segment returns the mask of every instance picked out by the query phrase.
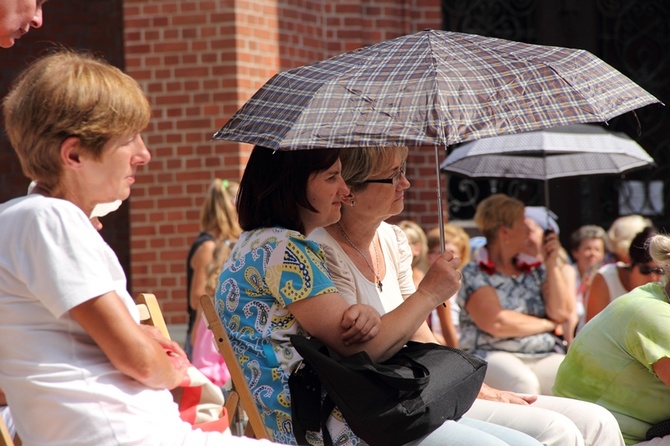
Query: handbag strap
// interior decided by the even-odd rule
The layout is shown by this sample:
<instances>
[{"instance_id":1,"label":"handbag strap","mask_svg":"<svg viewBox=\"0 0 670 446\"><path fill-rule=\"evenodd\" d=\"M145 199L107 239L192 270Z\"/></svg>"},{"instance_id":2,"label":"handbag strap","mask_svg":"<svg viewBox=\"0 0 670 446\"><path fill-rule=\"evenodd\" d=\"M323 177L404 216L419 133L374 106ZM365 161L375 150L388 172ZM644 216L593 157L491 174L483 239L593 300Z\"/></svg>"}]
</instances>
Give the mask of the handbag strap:
<instances>
[{"instance_id":1,"label":"handbag strap","mask_svg":"<svg viewBox=\"0 0 670 446\"><path fill-rule=\"evenodd\" d=\"M323 355L329 357L354 371L364 372L397 389L412 391L419 390L427 386L429 379L429 372L427 368L403 353L425 349L425 344L410 342L411 348L404 347L394 355L396 362L408 365L415 371L415 377L404 377L396 372L393 366L382 363L373 363L367 353L361 352L338 360L338 355L322 343L316 339L297 335L291 335L290 339L292 343L308 363L310 360L309 355Z\"/></svg>"},{"instance_id":2,"label":"handbag strap","mask_svg":"<svg viewBox=\"0 0 670 446\"><path fill-rule=\"evenodd\" d=\"M294 436L296 440L296 445L308 445L306 438L306 431L302 425L297 418L293 417L292 422L292 427Z\"/></svg>"},{"instance_id":3,"label":"handbag strap","mask_svg":"<svg viewBox=\"0 0 670 446\"><path fill-rule=\"evenodd\" d=\"M347 366L356 371L367 372L374 374L375 378L396 389L413 391L422 389L429 383L430 375L428 368L406 355L401 350L397 355L396 359L402 358L403 362L417 372L415 377L405 377L398 374L393 366L382 363L374 363L365 355L345 358L342 362L346 362Z\"/></svg>"},{"instance_id":4,"label":"handbag strap","mask_svg":"<svg viewBox=\"0 0 670 446\"><path fill-rule=\"evenodd\" d=\"M334 446L327 425L327 421L335 407L334 403L330 397L327 394L321 404L320 423L320 427L324 446ZM306 438L306 431L303 425L295 417L292 421L293 431L294 436L298 445L309 445L309 444Z\"/></svg>"},{"instance_id":5,"label":"handbag strap","mask_svg":"<svg viewBox=\"0 0 670 446\"><path fill-rule=\"evenodd\" d=\"M330 415L335 408L335 404L330 397L326 395L322 403L321 414L321 429L324 445L325 446L333 446L332 437L331 439L330 433L327 427L327 421Z\"/></svg>"}]
</instances>

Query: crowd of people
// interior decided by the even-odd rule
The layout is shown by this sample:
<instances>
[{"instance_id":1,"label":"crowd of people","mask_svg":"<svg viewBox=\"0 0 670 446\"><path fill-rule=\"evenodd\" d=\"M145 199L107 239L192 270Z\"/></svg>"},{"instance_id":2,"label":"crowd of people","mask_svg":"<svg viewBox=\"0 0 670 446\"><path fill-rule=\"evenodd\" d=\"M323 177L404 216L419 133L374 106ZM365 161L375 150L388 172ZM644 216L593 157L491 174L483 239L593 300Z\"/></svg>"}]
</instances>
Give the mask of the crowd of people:
<instances>
[{"instance_id":1,"label":"crowd of people","mask_svg":"<svg viewBox=\"0 0 670 446\"><path fill-rule=\"evenodd\" d=\"M670 445L670 347L664 323L669 319L670 239L640 215L617 219L607 231L596 225L582 226L570 236L570 253L560 245L557 217L545 207L532 207L504 194L494 194L478 203L474 221L485 243L471 246L469 234L454 222L425 231L416 221L387 222L403 212L408 148L394 147L277 152L257 145L252 151L240 183L218 178L211 182L202 206L200 232L186 257L188 333L184 348L141 323L116 255L99 234L96 206L128 199L137 171L152 159L140 133L150 121L150 105L137 82L102 59L63 48L36 60L21 74L2 103L5 128L26 176L35 182L29 194L0 204L0 243L4 249L0 264L0 392L4 423L18 431L24 445L62 444L215 445L296 444L292 423L289 377L301 361L288 336L296 334L314 336L342 356L364 351L375 361L389 359L409 341L455 346L485 358L489 366L477 399L461 419L446 421L411 445ZM191 362L216 384L224 387L230 375L200 314L199 297L212 295L271 441L232 437L229 432L205 432L182 420L171 391L185 382ZM43 0L13 0L0 3L0 47L10 47L31 28L41 27ZM335 445L364 445L336 407L325 424ZM323 431L309 431L308 444L323 445Z\"/></svg>"},{"instance_id":2,"label":"crowd of people","mask_svg":"<svg viewBox=\"0 0 670 446\"><path fill-rule=\"evenodd\" d=\"M420 440L416 444L458 444L466 437L478 444L624 444L634 438L619 429L619 415L593 397L572 397L554 386L571 345L581 345L577 294L581 289L588 303L589 293L584 284L593 278L579 272L578 258L596 278L612 243L602 229L589 225L574 232L571 258L559 242L557 217L544 207L526 207L519 200L497 193L479 203L474 221L487 243L471 251L467 232L450 222L443 229L445 244L442 248L438 228L432 228L427 236L416 222L404 221L395 226L386 222L402 212L404 192L410 185L404 174L407 148L395 147L362 149L301 154L300 163L293 154L255 147L242 180L237 204L243 233L222 270L216 292L219 313L273 441L295 444L291 427L289 377L301 359L289 341L290 334L314 335L342 356L364 350L376 361L391 357L407 340L455 345L486 358L489 367L479 397L461 420L447 423ZM362 443L336 410L327 422L330 438L342 444ZM659 280L666 270L659 260L631 260L638 274ZM656 232L648 226L634 237L629 250L644 249ZM441 301L458 307L456 321L451 311L440 318ZM312 432L309 444L321 444L321 432ZM292 164L294 177L288 182L283 165ZM297 209L287 209L285 203L296 203ZM267 201L253 200L258 195ZM284 203L279 213L277 202Z\"/></svg>"}]
</instances>

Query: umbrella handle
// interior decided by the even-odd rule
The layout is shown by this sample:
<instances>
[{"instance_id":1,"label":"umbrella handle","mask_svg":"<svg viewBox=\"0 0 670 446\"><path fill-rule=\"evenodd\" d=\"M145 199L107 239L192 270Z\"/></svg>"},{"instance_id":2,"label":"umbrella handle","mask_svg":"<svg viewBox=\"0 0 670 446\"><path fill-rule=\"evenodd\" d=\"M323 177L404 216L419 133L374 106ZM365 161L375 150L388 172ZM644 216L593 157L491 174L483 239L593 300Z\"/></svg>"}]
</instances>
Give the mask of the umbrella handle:
<instances>
[{"instance_id":1,"label":"umbrella handle","mask_svg":"<svg viewBox=\"0 0 670 446\"><path fill-rule=\"evenodd\" d=\"M440 238L440 251L441 255L444 252L445 248L444 221L441 187L440 162L439 157L439 147L436 143L435 148L435 160L436 172L437 186L438 208L438 222ZM446 304L444 301L442 306L446 308Z\"/></svg>"},{"instance_id":2,"label":"umbrella handle","mask_svg":"<svg viewBox=\"0 0 670 446\"><path fill-rule=\"evenodd\" d=\"M444 221L443 210L443 206L441 188L440 162L439 157L439 147L436 143L435 147L435 160L436 172L437 188L438 210L438 223L440 239L440 253L443 253L445 248Z\"/></svg>"}]
</instances>

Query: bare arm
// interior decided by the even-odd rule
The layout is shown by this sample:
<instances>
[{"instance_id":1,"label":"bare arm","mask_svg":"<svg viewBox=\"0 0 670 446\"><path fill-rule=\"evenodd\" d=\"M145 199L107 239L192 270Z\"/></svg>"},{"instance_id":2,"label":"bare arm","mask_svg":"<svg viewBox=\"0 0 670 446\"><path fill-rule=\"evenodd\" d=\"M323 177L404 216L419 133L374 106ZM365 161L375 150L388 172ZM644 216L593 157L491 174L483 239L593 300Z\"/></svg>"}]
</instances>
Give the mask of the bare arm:
<instances>
[{"instance_id":1,"label":"bare arm","mask_svg":"<svg viewBox=\"0 0 670 446\"><path fill-rule=\"evenodd\" d=\"M587 300L586 317L587 322L594 317L608 305L610 301L609 289L608 288L605 280L600 273L596 273L594 277L589 291Z\"/></svg>"},{"instance_id":2,"label":"bare arm","mask_svg":"<svg viewBox=\"0 0 670 446\"><path fill-rule=\"evenodd\" d=\"M666 386L670 387L670 358L666 357L662 358L652 365L652 367L657 376L661 379Z\"/></svg>"},{"instance_id":3,"label":"bare arm","mask_svg":"<svg viewBox=\"0 0 670 446\"><path fill-rule=\"evenodd\" d=\"M214 250L216 245L214 241L209 240L202 243L195 252L191 258L190 265L193 270L193 273L189 297L189 304L192 309L198 310L200 306L200 297L206 293L207 273L207 266L212 262Z\"/></svg>"},{"instance_id":4,"label":"bare arm","mask_svg":"<svg viewBox=\"0 0 670 446\"><path fill-rule=\"evenodd\" d=\"M207 275L207 267L213 259L213 255L216 244L213 241L209 240L202 243L195 252L191 258L190 265L193 270L192 278L189 297L189 306L196 311L196 316L193 325L195 328L199 323L199 321L202 316L200 309L200 297L206 293ZM193 329L190 336L190 342L192 346L195 342L195 336L196 330Z\"/></svg>"},{"instance_id":5,"label":"bare arm","mask_svg":"<svg viewBox=\"0 0 670 446\"><path fill-rule=\"evenodd\" d=\"M545 255L546 279L542 287L543 298L545 303L545 307L548 318L560 324L568 321L575 310L575 304L574 291L572 294L567 286L564 275L561 270L559 256L560 245L557 234L552 233L545 235L545 241L543 248Z\"/></svg>"},{"instance_id":6,"label":"bare arm","mask_svg":"<svg viewBox=\"0 0 670 446\"><path fill-rule=\"evenodd\" d=\"M426 343L433 343L440 344L440 343L426 322L424 322L415 333L411 338L412 341Z\"/></svg>"},{"instance_id":7,"label":"bare arm","mask_svg":"<svg viewBox=\"0 0 670 446\"><path fill-rule=\"evenodd\" d=\"M563 324L563 337L568 344L571 344L574 338L575 331L579 322L579 317L577 313L576 278L576 270L571 265L564 263L561 267L561 272L565 280L570 297L573 301L575 303L573 311L568 321Z\"/></svg>"},{"instance_id":8,"label":"bare arm","mask_svg":"<svg viewBox=\"0 0 670 446\"><path fill-rule=\"evenodd\" d=\"M513 337L521 337L553 331L557 325L554 321L524 314L516 311L503 309L494 288L490 286L483 286L472 293L466 304L466 308L476 326L480 329L494 336L502 338Z\"/></svg>"},{"instance_id":9,"label":"bare arm","mask_svg":"<svg viewBox=\"0 0 670 446\"><path fill-rule=\"evenodd\" d=\"M451 307L454 303L449 300L445 302L445 305L438 306L435 310L438 316L443 337L444 337L445 345L453 347L457 347L459 341L457 332L452 320L451 311Z\"/></svg>"},{"instance_id":10,"label":"bare arm","mask_svg":"<svg viewBox=\"0 0 670 446\"><path fill-rule=\"evenodd\" d=\"M103 351L114 367L126 375L149 387L159 389L171 389L176 387L182 382L188 363L182 350L177 343L161 337L150 327L141 326L135 322L119 297L115 292L110 292L84 302L69 311L71 315L93 339ZM163 348L168 348L180 357L183 356L183 361L171 361Z\"/></svg>"},{"instance_id":11,"label":"bare arm","mask_svg":"<svg viewBox=\"0 0 670 446\"><path fill-rule=\"evenodd\" d=\"M384 360L396 353L420 328L431 311L455 293L459 287L460 274L455 270L461 261L446 251L433 265L420 284L419 289L394 310L380 317L382 321L378 335L364 342L347 345L342 341L340 324L344 313L350 305L342 297L336 294L321 295L295 302L288 307L301 325L311 334L342 355L348 355L365 350L375 362Z\"/></svg>"}]
</instances>

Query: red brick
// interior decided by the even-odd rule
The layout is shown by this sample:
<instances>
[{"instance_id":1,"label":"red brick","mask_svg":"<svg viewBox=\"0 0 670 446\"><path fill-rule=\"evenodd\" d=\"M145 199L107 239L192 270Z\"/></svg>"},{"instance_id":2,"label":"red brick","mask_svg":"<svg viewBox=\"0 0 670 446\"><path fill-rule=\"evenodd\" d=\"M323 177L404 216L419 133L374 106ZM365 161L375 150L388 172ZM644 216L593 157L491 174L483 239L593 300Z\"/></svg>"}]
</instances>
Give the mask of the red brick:
<instances>
[{"instance_id":1,"label":"red brick","mask_svg":"<svg viewBox=\"0 0 670 446\"><path fill-rule=\"evenodd\" d=\"M190 244L198 231L199 208L209 182L215 177L239 179L251 149L250 145L228 142L210 142L211 135L264 83L276 72L317 61L345 51L427 27L440 28L440 2L436 0L413 0L410 8L404 0L369 1L341 0L334 2L301 1L269 3L261 0L230 1L220 0L202 0L190 2L171 0L124 0L126 70L142 84L154 109L153 120L144 135L154 158L151 164L139 172L131 203L131 290L156 292L168 323L183 323L185 319L185 258ZM421 155L411 155L409 175L413 186L407 194L407 209L401 217L409 216L422 224L436 219L436 208L433 148L420 149Z\"/></svg>"}]
</instances>

